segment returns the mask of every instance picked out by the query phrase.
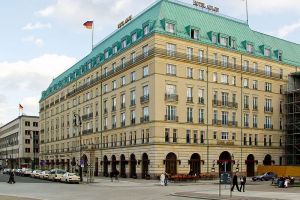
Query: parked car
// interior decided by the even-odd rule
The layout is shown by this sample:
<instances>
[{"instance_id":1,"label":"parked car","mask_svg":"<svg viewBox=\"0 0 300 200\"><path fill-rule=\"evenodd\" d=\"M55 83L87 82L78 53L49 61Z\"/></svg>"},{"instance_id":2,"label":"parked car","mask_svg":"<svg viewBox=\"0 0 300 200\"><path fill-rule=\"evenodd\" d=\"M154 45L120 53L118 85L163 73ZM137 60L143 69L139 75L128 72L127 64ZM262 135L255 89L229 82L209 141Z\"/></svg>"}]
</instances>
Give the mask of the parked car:
<instances>
[{"instance_id":1,"label":"parked car","mask_svg":"<svg viewBox=\"0 0 300 200\"><path fill-rule=\"evenodd\" d=\"M262 175L260 175L252 177L253 182L254 181L258 180L263 181L268 181L276 178L277 176L275 173L271 172L267 172Z\"/></svg>"},{"instance_id":2,"label":"parked car","mask_svg":"<svg viewBox=\"0 0 300 200\"><path fill-rule=\"evenodd\" d=\"M11 170L12 169L6 168L3 170L3 174L8 174Z\"/></svg>"},{"instance_id":3,"label":"parked car","mask_svg":"<svg viewBox=\"0 0 300 200\"><path fill-rule=\"evenodd\" d=\"M55 181L60 181L60 179L66 172L65 170L57 169L53 169L52 171L51 169L49 175L48 180Z\"/></svg>"},{"instance_id":4,"label":"parked car","mask_svg":"<svg viewBox=\"0 0 300 200\"><path fill-rule=\"evenodd\" d=\"M33 178L38 178L39 176L39 172L40 174L41 170L35 170L29 175Z\"/></svg>"},{"instance_id":5,"label":"parked car","mask_svg":"<svg viewBox=\"0 0 300 200\"><path fill-rule=\"evenodd\" d=\"M24 168L23 170L22 168L22 173L23 171L22 176L30 176L32 172L32 169L28 168Z\"/></svg>"},{"instance_id":6,"label":"parked car","mask_svg":"<svg viewBox=\"0 0 300 200\"><path fill-rule=\"evenodd\" d=\"M78 176L74 173L72 173L66 172L60 179L61 182L72 183L79 183L80 181L80 177Z\"/></svg>"},{"instance_id":7,"label":"parked car","mask_svg":"<svg viewBox=\"0 0 300 200\"><path fill-rule=\"evenodd\" d=\"M49 175L50 172L46 170L47 171L41 171L43 172L39 173L39 178L42 179L48 179Z\"/></svg>"}]
</instances>

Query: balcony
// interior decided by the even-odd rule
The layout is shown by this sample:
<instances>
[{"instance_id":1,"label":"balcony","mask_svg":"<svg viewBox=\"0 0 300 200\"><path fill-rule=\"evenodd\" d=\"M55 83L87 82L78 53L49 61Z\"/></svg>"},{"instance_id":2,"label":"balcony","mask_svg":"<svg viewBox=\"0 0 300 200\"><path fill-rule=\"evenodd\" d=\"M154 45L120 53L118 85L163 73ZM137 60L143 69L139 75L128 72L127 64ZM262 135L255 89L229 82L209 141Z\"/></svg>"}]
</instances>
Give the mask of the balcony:
<instances>
[{"instance_id":1,"label":"balcony","mask_svg":"<svg viewBox=\"0 0 300 200\"><path fill-rule=\"evenodd\" d=\"M165 94L165 101L172 102L178 102L178 95L176 94Z\"/></svg>"},{"instance_id":2,"label":"balcony","mask_svg":"<svg viewBox=\"0 0 300 200\"><path fill-rule=\"evenodd\" d=\"M199 124L204 124L204 118L199 118L198 121Z\"/></svg>"},{"instance_id":3,"label":"balcony","mask_svg":"<svg viewBox=\"0 0 300 200\"><path fill-rule=\"evenodd\" d=\"M199 97L198 100L199 105L200 104L204 104L204 98L203 97Z\"/></svg>"},{"instance_id":4,"label":"balcony","mask_svg":"<svg viewBox=\"0 0 300 200\"><path fill-rule=\"evenodd\" d=\"M126 107L125 103L121 103L121 109L125 109Z\"/></svg>"},{"instance_id":5,"label":"balcony","mask_svg":"<svg viewBox=\"0 0 300 200\"><path fill-rule=\"evenodd\" d=\"M268 129L273 130L273 125L271 124L264 124L264 129Z\"/></svg>"},{"instance_id":6,"label":"balcony","mask_svg":"<svg viewBox=\"0 0 300 200\"><path fill-rule=\"evenodd\" d=\"M178 116L172 115L165 115L165 121L176 122L178 122Z\"/></svg>"},{"instance_id":7,"label":"balcony","mask_svg":"<svg viewBox=\"0 0 300 200\"><path fill-rule=\"evenodd\" d=\"M144 116L140 118L140 123L144 123L149 122L149 116Z\"/></svg>"},{"instance_id":8,"label":"balcony","mask_svg":"<svg viewBox=\"0 0 300 200\"><path fill-rule=\"evenodd\" d=\"M212 100L212 103L213 107L224 107L231 108L235 109L238 108L238 103L234 102L224 101L217 100L216 99Z\"/></svg>"},{"instance_id":9,"label":"balcony","mask_svg":"<svg viewBox=\"0 0 300 200\"><path fill-rule=\"evenodd\" d=\"M187 103L193 103L193 97L187 97Z\"/></svg>"},{"instance_id":10,"label":"balcony","mask_svg":"<svg viewBox=\"0 0 300 200\"><path fill-rule=\"evenodd\" d=\"M131 125L133 125L137 122L136 121L135 118L131 119Z\"/></svg>"},{"instance_id":11,"label":"balcony","mask_svg":"<svg viewBox=\"0 0 300 200\"><path fill-rule=\"evenodd\" d=\"M93 113L88 113L90 114L83 115L82 118L83 121L89 120L93 118Z\"/></svg>"},{"instance_id":12,"label":"balcony","mask_svg":"<svg viewBox=\"0 0 300 200\"><path fill-rule=\"evenodd\" d=\"M244 104L243 110L244 109L245 110L249 110L249 104Z\"/></svg>"},{"instance_id":13,"label":"balcony","mask_svg":"<svg viewBox=\"0 0 300 200\"><path fill-rule=\"evenodd\" d=\"M249 122L244 122L244 126L245 128L249 128Z\"/></svg>"},{"instance_id":14,"label":"balcony","mask_svg":"<svg viewBox=\"0 0 300 200\"><path fill-rule=\"evenodd\" d=\"M214 125L221 126L222 124L222 120L212 119L212 124Z\"/></svg>"},{"instance_id":15,"label":"balcony","mask_svg":"<svg viewBox=\"0 0 300 200\"><path fill-rule=\"evenodd\" d=\"M121 121L121 127L125 127L125 121Z\"/></svg>"},{"instance_id":16,"label":"balcony","mask_svg":"<svg viewBox=\"0 0 300 200\"><path fill-rule=\"evenodd\" d=\"M149 101L149 95L145 95L140 97L140 103L142 104L150 102Z\"/></svg>"},{"instance_id":17,"label":"balcony","mask_svg":"<svg viewBox=\"0 0 300 200\"><path fill-rule=\"evenodd\" d=\"M131 100L130 105L131 106L135 106L136 104L135 98L134 100Z\"/></svg>"},{"instance_id":18,"label":"balcony","mask_svg":"<svg viewBox=\"0 0 300 200\"><path fill-rule=\"evenodd\" d=\"M238 125L238 122L236 121L229 121L228 124L228 126L235 127L239 126Z\"/></svg>"},{"instance_id":19,"label":"balcony","mask_svg":"<svg viewBox=\"0 0 300 200\"><path fill-rule=\"evenodd\" d=\"M264 108L264 112L269 113L273 113L273 107L265 106Z\"/></svg>"},{"instance_id":20,"label":"balcony","mask_svg":"<svg viewBox=\"0 0 300 200\"><path fill-rule=\"evenodd\" d=\"M87 130L83 130L82 133L84 135L90 134L93 133L93 129L85 129Z\"/></svg>"},{"instance_id":21,"label":"balcony","mask_svg":"<svg viewBox=\"0 0 300 200\"><path fill-rule=\"evenodd\" d=\"M258 106L253 106L253 111L258 111Z\"/></svg>"}]
</instances>

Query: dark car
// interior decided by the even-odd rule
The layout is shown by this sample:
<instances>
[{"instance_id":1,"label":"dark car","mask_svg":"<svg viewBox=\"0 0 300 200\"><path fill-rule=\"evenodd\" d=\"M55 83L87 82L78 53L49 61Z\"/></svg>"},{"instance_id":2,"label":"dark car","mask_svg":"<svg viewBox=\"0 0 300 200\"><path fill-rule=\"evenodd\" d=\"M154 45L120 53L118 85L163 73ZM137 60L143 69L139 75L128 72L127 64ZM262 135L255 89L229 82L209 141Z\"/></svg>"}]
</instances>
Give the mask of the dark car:
<instances>
[{"instance_id":1,"label":"dark car","mask_svg":"<svg viewBox=\"0 0 300 200\"><path fill-rule=\"evenodd\" d=\"M271 172L266 172L265 174L252 177L253 182L254 181L258 180L263 181L268 181L273 179L274 180L277 176L275 173Z\"/></svg>"}]
</instances>

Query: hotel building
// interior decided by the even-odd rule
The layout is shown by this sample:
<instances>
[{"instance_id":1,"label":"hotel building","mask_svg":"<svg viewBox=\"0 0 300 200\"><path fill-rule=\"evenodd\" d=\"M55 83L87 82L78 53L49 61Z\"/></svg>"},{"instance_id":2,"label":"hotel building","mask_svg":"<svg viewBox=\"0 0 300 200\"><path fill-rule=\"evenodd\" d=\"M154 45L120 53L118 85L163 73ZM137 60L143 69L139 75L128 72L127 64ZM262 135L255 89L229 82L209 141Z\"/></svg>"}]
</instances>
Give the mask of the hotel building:
<instances>
[{"instance_id":1,"label":"hotel building","mask_svg":"<svg viewBox=\"0 0 300 200\"><path fill-rule=\"evenodd\" d=\"M92 170L93 174L107 176L111 170L119 170L122 177L135 177L156 176L165 171L171 174L204 173L238 170L250 176L254 175L258 165L278 165L285 164L284 153L284 127L285 121L284 94L289 74L295 72L300 64L300 45L252 30L247 23L172 0L160 0L125 24L95 46L91 53L53 80L49 87L43 93L40 101L41 147L40 159L42 167L51 168L58 167L73 171L78 165L81 156L85 171ZM81 115L82 126L74 126L74 115Z\"/></svg>"}]
</instances>

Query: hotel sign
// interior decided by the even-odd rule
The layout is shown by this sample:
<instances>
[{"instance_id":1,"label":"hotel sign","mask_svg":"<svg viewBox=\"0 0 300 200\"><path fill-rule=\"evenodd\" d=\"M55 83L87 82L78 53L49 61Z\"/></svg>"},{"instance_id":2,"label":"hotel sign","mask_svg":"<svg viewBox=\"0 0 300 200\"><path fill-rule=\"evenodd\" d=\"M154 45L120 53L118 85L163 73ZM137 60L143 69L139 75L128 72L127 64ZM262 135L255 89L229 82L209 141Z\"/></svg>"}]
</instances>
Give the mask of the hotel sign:
<instances>
[{"instance_id":1,"label":"hotel sign","mask_svg":"<svg viewBox=\"0 0 300 200\"><path fill-rule=\"evenodd\" d=\"M209 10L209 11L218 12L219 12L219 8L211 5L206 5L206 4L199 1L193 0L193 4L194 6Z\"/></svg>"},{"instance_id":2,"label":"hotel sign","mask_svg":"<svg viewBox=\"0 0 300 200\"><path fill-rule=\"evenodd\" d=\"M126 19L122 21L118 24L118 28L121 28L122 27L130 21L132 20L132 15L130 15L130 16L126 18Z\"/></svg>"}]
</instances>

